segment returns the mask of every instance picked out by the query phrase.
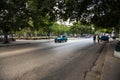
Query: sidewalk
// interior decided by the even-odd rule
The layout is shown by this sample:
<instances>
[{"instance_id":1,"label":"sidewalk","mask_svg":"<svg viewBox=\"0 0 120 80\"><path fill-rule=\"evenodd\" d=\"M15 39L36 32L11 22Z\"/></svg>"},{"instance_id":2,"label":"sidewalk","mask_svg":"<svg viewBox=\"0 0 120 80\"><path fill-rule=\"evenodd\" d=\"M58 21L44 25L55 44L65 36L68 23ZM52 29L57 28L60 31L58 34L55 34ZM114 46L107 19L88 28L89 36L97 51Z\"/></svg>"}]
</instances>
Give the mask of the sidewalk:
<instances>
[{"instance_id":1,"label":"sidewalk","mask_svg":"<svg viewBox=\"0 0 120 80\"><path fill-rule=\"evenodd\" d=\"M18 45L29 44L28 42L15 41L13 42L12 42L5 44L1 43L3 42L0 43L0 47L13 46Z\"/></svg>"},{"instance_id":2,"label":"sidewalk","mask_svg":"<svg viewBox=\"0 0 120 80\"><path fill-rule=\"evenodd\" d=\"M102 72L102 80L120 80L120 59L115 57L114 56L114 51L115 45L117 41L111 41L111 42L107 44L107 51L105 59L104 66Z\"/></svg>"},{"instance_id":3,"label":"sidewalk","mask_svg":"<svg viewBox=\"0 0 120 80\"><path fill-rule=\"evenodd\" d=\"M118 58L114 57L114 49L117 42L118 41L111 41L108 43L99 43L104 45L102 46L101 50L102 49L100 53L100 55L91 69L88 75L87 74L87 78L84 80L120 80L120 58Z\"/></svg>"},{"instance_id":4,"label":"sidewalk","mask_svg":"<svg viewBox=\"0 0 120 80\"><path fill-rule=\"evenodd\" d=\"M1 47L12 46L19 45L23 45L32 43L45 42L49 42L54 40L52 39L47 39L43 40L18 40L11 42L7 44L3 44L1 41L0 46Z\"/></svg>"}]
</instances>

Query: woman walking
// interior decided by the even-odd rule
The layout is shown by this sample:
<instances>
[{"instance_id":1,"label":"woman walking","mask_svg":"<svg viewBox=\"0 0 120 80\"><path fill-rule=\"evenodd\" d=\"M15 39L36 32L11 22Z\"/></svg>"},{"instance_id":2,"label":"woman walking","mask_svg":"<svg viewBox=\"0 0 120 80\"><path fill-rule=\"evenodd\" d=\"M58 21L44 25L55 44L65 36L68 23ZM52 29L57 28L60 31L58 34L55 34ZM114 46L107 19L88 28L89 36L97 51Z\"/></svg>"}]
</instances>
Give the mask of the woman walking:
<instances>
[{"instance_id":1,"label":"woman walking","mask_svg":"<svg viewBox=\"0 0 120 80\"><path fill-rule=\"evenodd\" d=\"M94 35L93 38L93 42L96 43L96 35Z\"/></svg>"}]
</instances>

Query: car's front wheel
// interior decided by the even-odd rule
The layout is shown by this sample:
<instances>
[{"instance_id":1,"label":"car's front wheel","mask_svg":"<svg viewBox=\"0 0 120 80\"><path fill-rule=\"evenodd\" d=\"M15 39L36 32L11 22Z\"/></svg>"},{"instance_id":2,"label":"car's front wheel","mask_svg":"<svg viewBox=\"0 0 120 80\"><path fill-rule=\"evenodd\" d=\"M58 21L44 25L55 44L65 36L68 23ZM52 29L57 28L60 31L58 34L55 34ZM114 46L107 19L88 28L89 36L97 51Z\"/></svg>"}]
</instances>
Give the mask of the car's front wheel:
<instances>
[{"instance_id":1,"label":"car's front wheel","mask_svg":"<svg viewBox=\"0 0 120 80\"><path fill-rule=\"evenodd\" d=\"M67 42L67 40L64 41Z\"/></svg>"}]
</instances>

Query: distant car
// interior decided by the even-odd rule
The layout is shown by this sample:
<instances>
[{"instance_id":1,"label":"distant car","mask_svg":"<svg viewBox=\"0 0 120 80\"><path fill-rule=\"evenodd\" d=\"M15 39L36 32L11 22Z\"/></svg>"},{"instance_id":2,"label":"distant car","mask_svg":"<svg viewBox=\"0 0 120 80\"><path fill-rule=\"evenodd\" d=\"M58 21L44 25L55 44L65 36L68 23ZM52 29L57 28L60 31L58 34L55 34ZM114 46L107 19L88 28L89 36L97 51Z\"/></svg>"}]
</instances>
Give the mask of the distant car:
<instances>
[{"instance_id":1,"label":"distant car","mask_svg":"<svg viewBox=\"0 0 120 80\"><path fill-rule=\"evenodd\" d=\"M55 43L60 42L67 42L67 40L68 40L66 36L62 35L60 36L56 38L55 37L55 41L54 39Z\"/></svg>"},{"instance_id":2,"label":"distant car","mask_svg":"<svg viewBox=\"0 0 120 80\"><path fill-rule=\"evenodd\" d=\"M92 38L90 37L92 36L89 35L85 36L85 38Z\"/></svg>"}]
</instances>

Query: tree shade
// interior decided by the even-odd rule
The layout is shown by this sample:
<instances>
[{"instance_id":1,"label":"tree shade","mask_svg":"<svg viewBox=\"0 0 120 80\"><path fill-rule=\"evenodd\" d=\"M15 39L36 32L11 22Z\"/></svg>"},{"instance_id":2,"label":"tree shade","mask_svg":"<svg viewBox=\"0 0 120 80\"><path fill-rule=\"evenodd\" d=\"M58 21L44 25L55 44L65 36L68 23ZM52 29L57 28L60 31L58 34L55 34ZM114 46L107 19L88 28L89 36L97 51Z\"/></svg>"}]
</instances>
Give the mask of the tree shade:
<instances>
[{"instance_id":1,"label":"tree shade","mask_svg":"<svg viewBox=\"0 0 120 80\"><path fill-rule=\"evenodd\" d=\"M96 25L96 26L107 27L117 27L118 25L119 23L120 25L120 16L119 18L120 10L120 1L118 0L65 0L66 9L65 13L63 17L65 18L65 17L69 18L68 17L72 20L72 19L78 21L80 21L84 23L92 23Z\"/></svg>"}]
</instances>

